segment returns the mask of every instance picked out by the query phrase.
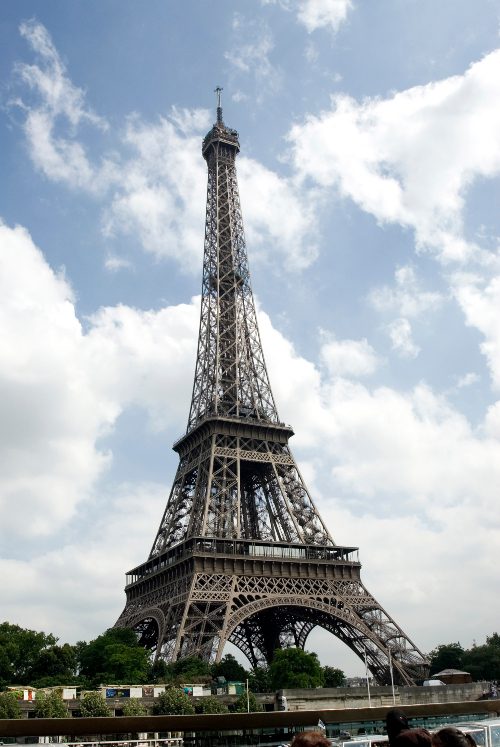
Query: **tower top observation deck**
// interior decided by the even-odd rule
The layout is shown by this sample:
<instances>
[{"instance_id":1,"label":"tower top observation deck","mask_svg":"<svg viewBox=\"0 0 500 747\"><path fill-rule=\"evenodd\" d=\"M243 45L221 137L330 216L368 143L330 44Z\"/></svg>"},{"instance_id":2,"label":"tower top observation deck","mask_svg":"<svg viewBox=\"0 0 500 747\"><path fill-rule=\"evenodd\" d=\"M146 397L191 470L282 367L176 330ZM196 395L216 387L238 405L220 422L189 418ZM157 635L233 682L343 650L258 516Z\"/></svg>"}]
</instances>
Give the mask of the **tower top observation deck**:
<instances>
[{"instance_id":1,"label":"tower top observation deck","mask_svg":"<svg viewBox=\"0 0 500 747\"><path fill-rule=\"evenodd\" d=\"M221 93L223 89L219 86L215 90L217 97L217 117L216 121L211 129L204 138L202 145L202 153L207 163L214 146L221 144L228 146L234 151L234 156L239 152L240 148L237 131L226 126L223 121L221 99Z\"/></svg>"}]
</instances>

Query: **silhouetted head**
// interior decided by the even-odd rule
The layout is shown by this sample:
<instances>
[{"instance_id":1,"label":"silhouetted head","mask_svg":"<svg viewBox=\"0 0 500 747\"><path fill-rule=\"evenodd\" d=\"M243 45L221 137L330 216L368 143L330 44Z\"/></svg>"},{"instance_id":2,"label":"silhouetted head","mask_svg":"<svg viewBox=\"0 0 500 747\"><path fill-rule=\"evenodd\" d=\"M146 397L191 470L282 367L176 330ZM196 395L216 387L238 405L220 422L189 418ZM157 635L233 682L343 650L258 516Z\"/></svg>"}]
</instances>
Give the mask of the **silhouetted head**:
<instances>
[{"instance_id":1,"label":"silhouetted head","mask_svg":"<svg viewBox=\"0 0 500 747\"><path fill-rule=\"evenodd\" d=\"M431 736L430 732L422 728L410 728L402 731L391 741L391 747L431 747Z\"/></svg>"},{"instance_id":2,"label":"silhouetted head","mask_svg":"<svg viewBox=\"0 0 500 747\"><path fill-rule=\"evenodd\" d=\"M306 731L295 735L291 743L291 747L331 747L330 741L325 737L323 733L315 731Z\"/></svg>"},{"instance_id":3,"label":"silhouetted head","mask_svg":"<svg viewBox=\"0 0 500 747\"><path fill-rule=\"evenodd\" d=\"M407 717L405 715L400 709L390 709L386 715L386 723L387 733L390 741L400 734L401 732L410 728Z\"/></svg>"},{"instance_id":4,"label":"silhouetted head","mask_svg":"<svg viewBox=\"0 0 500 747\"><path fill-rule=\"evenodd\" d=\"M445 727L432 735L432 747L476 747L476 743L472 736L464 733L455 727Z\"/></svg>"}]
</instances>

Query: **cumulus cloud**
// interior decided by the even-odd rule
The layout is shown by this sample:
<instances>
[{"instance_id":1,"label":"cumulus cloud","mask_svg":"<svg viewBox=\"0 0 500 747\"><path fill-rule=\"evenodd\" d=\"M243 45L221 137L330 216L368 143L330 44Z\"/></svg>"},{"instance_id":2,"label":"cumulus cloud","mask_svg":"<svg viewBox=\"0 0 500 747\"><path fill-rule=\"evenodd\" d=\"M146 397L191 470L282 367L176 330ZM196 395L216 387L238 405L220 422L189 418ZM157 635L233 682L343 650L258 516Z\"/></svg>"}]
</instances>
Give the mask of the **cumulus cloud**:
<instances>
[{"instance_id":1,"label":"cumulus cloud","mask_svg":"<svg viewBox=\"0 0 500 747\"><path fill-rule=\"evenodd\" d=\"M414 318L430 311L436 310L444 301L442 293L424 290L414 268L408 265L397 268L395 272L395 282L393 286L383 286L373 289L369 296L369 301L376 310L382 312L393 312L403 317Z\"/></svg>"},{"instance_id":2,"label":"cumulus cloud","mask_svg":"<svg viewBox=\"0 0 500 747\"><path fill-rule=\"evenodd\" d=\"M443 261L461 261L480 256L479 248L463 236L463 210L466 193L475 180L498 175L500 168L500 111L496 104L500 93L500 50L495 50L473 65L463 74L396 93L384 98L371 98L358 102L348 95L333 96L331 109L308 117L304 122L293 126L288 137L291 149L291 162L302 180L310 180L326 189L334 188L382 222L394 222L414 229L418 248L431 250Z\"/></svg>"},{"instance_id":3,"label":"cumulus cloud","mask_svg":"<svg viewBox=\"0 0 500 747\"><path fill-rule=\"evenodd\" d=\"M454 293L464 313L467 324L476 328L481 333L483 340L480 345L481 351L484 355L488 364L493 384L496 389L500 389L500 276L495 276L486 281L476 276L466 275L457 275L454 281Z\"/></svg>"},{"instance_id":4,"label":"cumulus cloud","mask_svg":"<svg viewBox=\"0 0 500 747\"><path fill-rule=\"evenodd\" d=\"M99 478L103 475L113 455L99 446L99 440L111 432L120 413L131 404L137 404L150 413L152 426L159 428L174 422L179 429L187 414L164 395L169 386L184 394L184 403L189 397L189 378L194 365L195 342L199 311L199 301L154 312L140 311L122 306L101 309L90 319L86 333L75 313L72 290L67 279L53 272L25 229L0 225L0 286L2 301L0 324L3 343L0 353L0 497L1 531L5 539L18 535L48 535L60 529L74 514L80 504L89 498ZM28 524L12 509L15 504L31 515Z\"/></svg>"},{"instance_id":5,"label":"cumulus cloud","mask_svg":"<svg viewBox=\"0 0 500 747\"><path fill-rule=\"evenodd\" d=\"M330 374L334 376L348 376L359 377L371 375L377 369L379 362L376 352L366 339L358 341L352 340L337 340L333 339L322 345L321 352L321 357Z\"/></svg>"},{"instance_id":6,"label":"cumulus cloud","mask_svg":"<svg viewBox=\"0 0 500 747\"><path fill-rule=\"evenodd\" d=\"M408 319L402 318L396 319L387 326L387 330L392 344L392 349L398 353L404 358L416 358L420 352L420 348L413 340L411 324Z\"/></svg>"},{"instance_id":7,"label":"cumulus cloud","mask_svg":"<svg viewBox=\"0 0 500 747\"><path fill-rule=\"evenodd\" d=\"M354 7L352 0L263 0L264 4L269 4L277 2L282 9L295 13L298 22L306 28L309 33L319 29L326 29L336 33L341 25L346 19L349 13Z\"/></svg>"},{"instance_id":8,"label":"cumulus cloud","mask_svg":"<svg viewBox=\"0 0 500 747\"><path fill-rule=\"evenodd\" d=\"M353 4L351 0L299 0L295 5L298 21L305 26L309 33L321 28L327 28L336 33L340 26L346 19L349 12L353 8Z\"/></svg>"}]
</instances>

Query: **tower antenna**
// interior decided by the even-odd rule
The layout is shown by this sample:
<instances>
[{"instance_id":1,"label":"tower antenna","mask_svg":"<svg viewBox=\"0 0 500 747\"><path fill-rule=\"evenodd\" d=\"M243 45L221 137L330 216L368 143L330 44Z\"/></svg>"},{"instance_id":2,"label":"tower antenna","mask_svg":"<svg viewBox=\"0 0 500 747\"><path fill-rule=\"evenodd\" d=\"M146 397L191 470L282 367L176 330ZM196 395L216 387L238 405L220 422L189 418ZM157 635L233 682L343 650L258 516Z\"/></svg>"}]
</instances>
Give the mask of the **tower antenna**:
<instances>
[{"instance_id":1,"label":"tower antenna","mask_svg":"<svg viewBox=\"0 0 500 747\"><path fill-rule=\"evenodd\" d=\"M219 86L217 86L214 92L216 93L217 97L217 123L222 124L223 122L222 115L221 94L223 88Z\"/></svg>"}]
</instances>

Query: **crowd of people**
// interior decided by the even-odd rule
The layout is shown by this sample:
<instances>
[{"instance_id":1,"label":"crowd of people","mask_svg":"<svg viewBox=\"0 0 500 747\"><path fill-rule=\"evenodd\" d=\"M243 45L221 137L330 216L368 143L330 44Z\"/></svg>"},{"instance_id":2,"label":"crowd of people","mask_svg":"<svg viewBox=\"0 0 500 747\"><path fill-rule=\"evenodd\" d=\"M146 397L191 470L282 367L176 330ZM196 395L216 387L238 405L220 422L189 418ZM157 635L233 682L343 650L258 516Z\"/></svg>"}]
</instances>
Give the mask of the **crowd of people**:
<instances>
[{"instance_id":1,"label":"crowd of people","mask_svg":"<svg viewBox=\"0 0 500 747\"><path fill-rule=\"evenodd\" d=\"M386 725L389 747L477 747L473 738L469 735L452 726L445 727L431 734L426 728L411 728L405 715L400 709L391 709L386 715ZM295 735L289 747L331 747L331 742L321 731L306 731Z\"/></svg>"}]
</instances>

